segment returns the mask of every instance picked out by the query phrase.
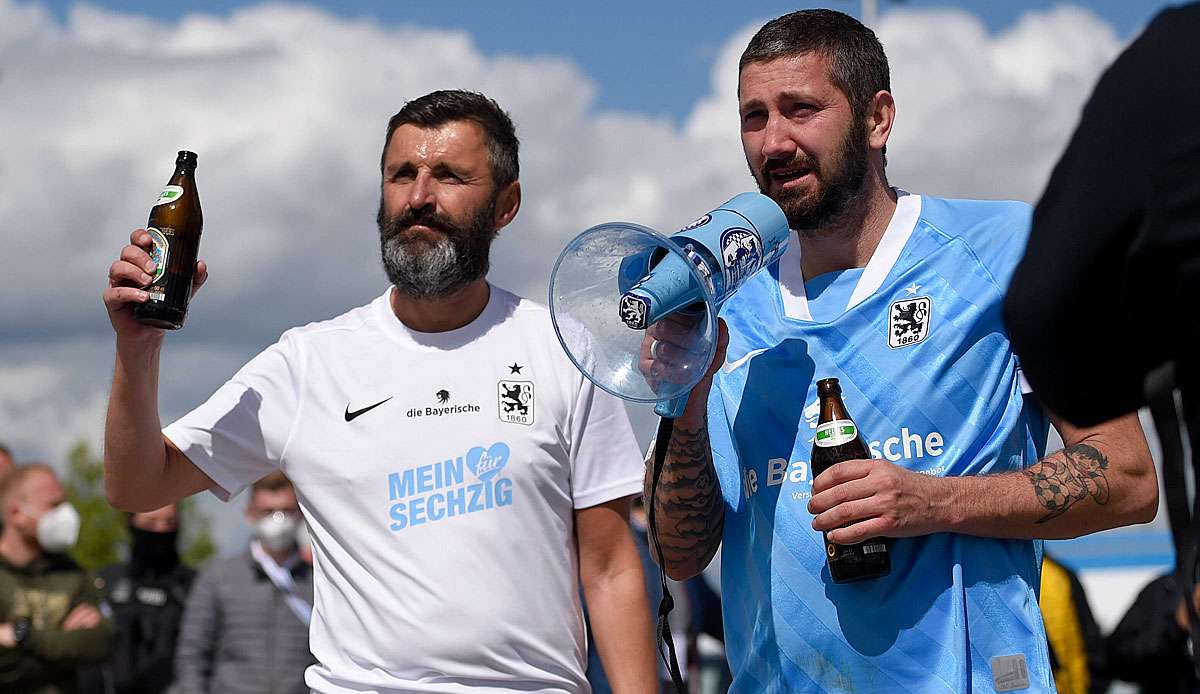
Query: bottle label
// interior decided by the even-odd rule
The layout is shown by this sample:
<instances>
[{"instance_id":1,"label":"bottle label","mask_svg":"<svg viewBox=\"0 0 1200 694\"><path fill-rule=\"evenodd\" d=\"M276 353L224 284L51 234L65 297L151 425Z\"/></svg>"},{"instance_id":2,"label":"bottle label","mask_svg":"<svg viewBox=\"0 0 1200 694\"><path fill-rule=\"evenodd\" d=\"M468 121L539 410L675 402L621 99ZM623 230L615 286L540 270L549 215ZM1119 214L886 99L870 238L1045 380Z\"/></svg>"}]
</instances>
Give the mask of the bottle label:
<instances>
[{"instance_id":1,"label":"bottle label","mask_svg":"<svg viewBox=\"0 0 1200 694\"><path fill-rule=\"evenodd\" d=\"M163 188L153 206L174 202L180 198L183 194L184 190L181 186L173 185L168 185Z\"/></svg>"},{"instance_id":2,"label":"bottle label","mask_svg":"<svg viewBox=\"0 0 1200 694\"><path fill-rule=\"evenodd\" d=\"M167 262L169 254L169 242L166 236L163 232L156 228L150 226L147 230L151 238L153 245L149 252L151 260L155 263L155 270L150 283L152 285L158 283L166 273Z\"/></svg>"},{"instance_id":3,"label":"bottle label","mask_svg":"<svg viewBox=\"0 0 1200 694\"><path fill-rule=\"evenodd\" d=\"M846 419L838 419L818 425L814 441L818 447L834 447L854 440L858 434L857 429L853 421Z\"/></svg>"}]
</instances>

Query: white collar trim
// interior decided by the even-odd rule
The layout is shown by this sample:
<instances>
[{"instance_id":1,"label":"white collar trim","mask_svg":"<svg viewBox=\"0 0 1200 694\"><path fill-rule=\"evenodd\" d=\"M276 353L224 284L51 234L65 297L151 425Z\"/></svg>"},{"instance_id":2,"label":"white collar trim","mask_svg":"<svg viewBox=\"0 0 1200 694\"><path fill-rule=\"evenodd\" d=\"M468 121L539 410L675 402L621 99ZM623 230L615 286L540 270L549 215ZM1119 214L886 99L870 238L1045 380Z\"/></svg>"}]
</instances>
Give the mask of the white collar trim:
<instances>
[{"instance_id":1,"label":"white collar trim","mask_svg":"<svg viewBox=\"0 0 1200 694\"><path fill-rule=\"evenodd\" d=\"M881 287L914 230L922 208L921 197L896 188L897 205L891 220L849 299L846 310L851 309L869 297ZM788 318L806 321L814 321L809 308L802 273L800 246L796 232L792 231L788 247L779 262L779 285L784 314Z\"/></svg>"}]
</instances>

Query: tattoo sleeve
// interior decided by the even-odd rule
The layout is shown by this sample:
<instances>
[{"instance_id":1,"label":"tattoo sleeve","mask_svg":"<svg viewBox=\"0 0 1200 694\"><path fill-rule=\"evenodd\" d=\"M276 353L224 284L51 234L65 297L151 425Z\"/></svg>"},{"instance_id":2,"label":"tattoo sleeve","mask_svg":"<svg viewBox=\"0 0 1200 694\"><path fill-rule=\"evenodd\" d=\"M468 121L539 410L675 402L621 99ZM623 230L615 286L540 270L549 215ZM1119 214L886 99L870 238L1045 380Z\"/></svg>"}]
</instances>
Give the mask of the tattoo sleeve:
<instances>
[{"instance_id":1,"label":"tattoo sleeve","mask_svg":"<svg viewBox=\"0 0 1200 694\"><path fill-rule=\"evenodd\" d=\"M1077 444L1066 448L1039 461L1023 472L1029 479L1040 504L1049 512L1036 522L1043 523L1062 515L1075 504L1090 497L1098 504L1105 505L1109 499L1110 491L1106 471L1109 467L1109 462L1105 455L1093 447L1085 444Z\"/></svg>"},{"instance_id":2,"label":"tattoo sleeve","mask_svg":"<svg viewBox=\"0 0 1200 694\"><path fill-rule=\"evenodd\" d=\"M692 573L700 572L711 559L721 541L724 508L711 456L711 450L706 425L696 429L681 428L677 424L672 433L657 490L653 490L653 462L648 468L645 480L645 499L653 499L664 566L678 567Z\"/></svg>"}]
</instances>

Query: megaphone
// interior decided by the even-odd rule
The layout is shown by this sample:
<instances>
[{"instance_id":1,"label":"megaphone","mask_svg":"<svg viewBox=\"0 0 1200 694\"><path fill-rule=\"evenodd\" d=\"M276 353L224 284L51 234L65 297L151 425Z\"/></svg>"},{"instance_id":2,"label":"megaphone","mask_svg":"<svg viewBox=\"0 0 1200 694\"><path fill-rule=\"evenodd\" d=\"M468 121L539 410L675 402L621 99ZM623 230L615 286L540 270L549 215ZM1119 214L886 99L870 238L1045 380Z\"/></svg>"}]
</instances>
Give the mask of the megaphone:
<instances>
[{"instance_id":1,"label":"megaphone","mask_svg":"<svg viewBox=\"0 0 1200 694\"><path fill-rule=\"evenodd\" d=\"M756 193L743 193L734 197L669 237L634 222L610 222L591 227L571 241L556 260L550 279L549 306L555 331L566 354L578 369L598 387L624 400L655 403L655 412L666 418L682 415L690 390L699 382L716 351L719 306L751 277L780 257L786 248L790 233L785 214L769 197ZM672 351L671 378L643 371L648 328L669 316L675 316L672 342L683 349Z\"/></svg>"}]
</instances>

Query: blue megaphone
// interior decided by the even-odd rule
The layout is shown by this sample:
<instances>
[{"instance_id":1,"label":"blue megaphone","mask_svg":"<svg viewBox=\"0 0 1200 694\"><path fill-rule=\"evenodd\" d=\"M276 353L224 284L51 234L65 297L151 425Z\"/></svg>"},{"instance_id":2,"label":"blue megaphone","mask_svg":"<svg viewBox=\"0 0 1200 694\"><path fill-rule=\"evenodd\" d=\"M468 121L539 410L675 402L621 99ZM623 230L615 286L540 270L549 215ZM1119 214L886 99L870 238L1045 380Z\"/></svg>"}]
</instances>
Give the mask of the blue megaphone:
<instances>
[{"instance_id":1,"label":"blue megaphone","mask_svg":"<svg viewBox=\"0 0 1200 694\"><path fill-rule=\"evenodd\" d=\"M584 375L605 391L632 402L656 402L655 412L673 418L683 413L689 391L698 383L716 351L718 309L752 276L782 256L791 235L783 212L769 197L756 193L744 193L734 197L669 237L638 224L615 222L593 226L571 241L557 260L550 281L549 307L558 338L569 358ZM673 313L687 317L674 326L686 332L678 341L669 378L646 369L647 345L653 342L645 330Z\"/></svg>"}]
</instances>

